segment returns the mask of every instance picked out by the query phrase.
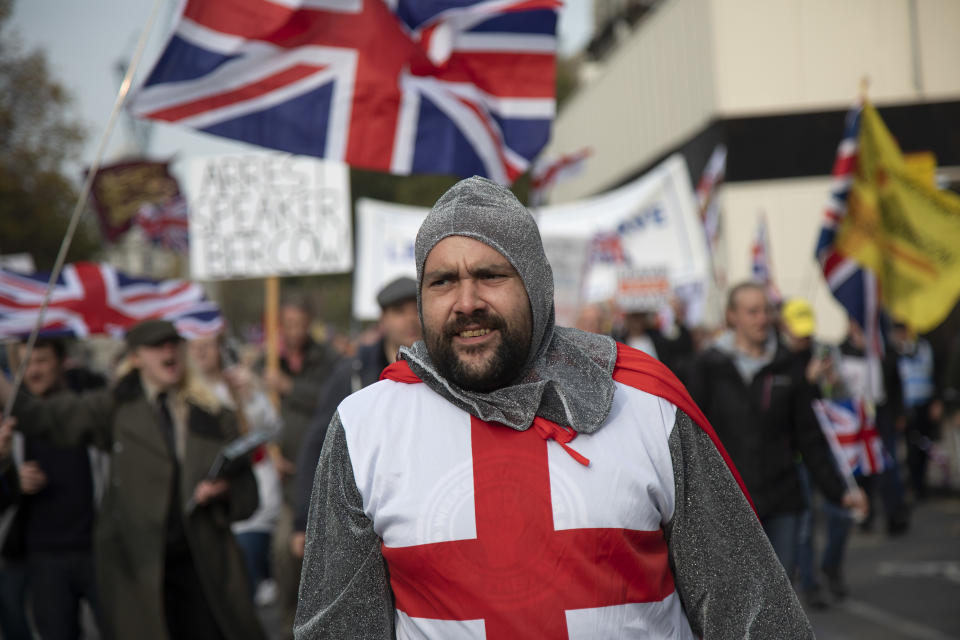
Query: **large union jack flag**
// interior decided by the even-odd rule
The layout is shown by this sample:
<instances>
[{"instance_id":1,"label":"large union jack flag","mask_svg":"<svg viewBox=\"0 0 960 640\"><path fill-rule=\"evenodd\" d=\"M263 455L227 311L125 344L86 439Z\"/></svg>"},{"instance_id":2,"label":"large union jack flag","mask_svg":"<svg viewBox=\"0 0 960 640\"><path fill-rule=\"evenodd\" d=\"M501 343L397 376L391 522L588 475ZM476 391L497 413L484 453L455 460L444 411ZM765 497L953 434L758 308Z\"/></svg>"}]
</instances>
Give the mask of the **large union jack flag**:
<instances>
[{"instance_id":1,"label":"large union jack flag","mask_svg":"<svg viewBox=\"0 0 960 640\"><path fill-rule=\"evenodd\" d=\"M121 338L128 328L140 321L153 318L163 318L174 322L182 336L189 338L215 333L222 328L222 317L216 304L208 299L199 284L181 280L160 281L130 277L103 263L78 262L65 266L57 281L45 315L41 335L84 337L92 335L110 335ZM23 274L0 269L0 338L24 337L32 332L49 279L49 273Z\"/></svg>"},{"instance_id":2,"label":"large union jack flag","mask_svg":"<svg viewBox=\"0 0 960 640\"><path fill-rule=\"evenodd\" d=\"M554 111L556 0L230 0L187 0L167 47L132 102L131 111L141 117L183 124L203 131L293 153L322 157L359 167L401 174L419 173L478 174L507 184L523 173L547 141Z\"/></svg>"}]
</instances>

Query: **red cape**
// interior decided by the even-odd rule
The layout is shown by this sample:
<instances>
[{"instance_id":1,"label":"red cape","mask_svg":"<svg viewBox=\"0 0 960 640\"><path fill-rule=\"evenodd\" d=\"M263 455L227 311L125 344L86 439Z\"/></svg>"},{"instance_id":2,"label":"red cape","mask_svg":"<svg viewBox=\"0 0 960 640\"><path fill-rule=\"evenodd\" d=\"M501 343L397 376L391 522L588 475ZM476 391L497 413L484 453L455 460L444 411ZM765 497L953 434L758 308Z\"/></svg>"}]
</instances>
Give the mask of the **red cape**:
<instances>
[{"instance_id":1,"label":"red cape","mask_svg":"<svg viewBox=\"0 0 960 640\"><path fill-rule=\"evenodd\" d=\"M751 506L755 508L745 485L732 461L706 417L692 399L684 386L668 368L660 362L644 353L621 343L617 343L617 357L612 377L615 381L662 398L670 402L686 413L710 438ZM406 361L398 360L382 371L380 378L408 384L423 382L410 368Z\"/></svg>"}]
</instances>

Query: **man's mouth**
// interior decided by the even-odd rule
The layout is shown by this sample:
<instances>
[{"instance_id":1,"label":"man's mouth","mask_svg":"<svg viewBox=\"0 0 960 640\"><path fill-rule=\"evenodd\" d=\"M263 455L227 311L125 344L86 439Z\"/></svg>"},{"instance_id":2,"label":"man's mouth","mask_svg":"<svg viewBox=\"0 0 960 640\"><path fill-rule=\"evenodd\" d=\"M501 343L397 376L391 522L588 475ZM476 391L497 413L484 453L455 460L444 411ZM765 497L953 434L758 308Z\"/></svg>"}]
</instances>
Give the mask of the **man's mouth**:
<instances>
[{"instance_id":1,"label":"man's mouth","mask_svg":"<svg viewBox=\"0 0 960 640\"><path fill-rule=\"evenodd\" d=\"M458 335L462 338L470 338L483 336L488 334L492 332L492 329L486 328L481 329L474 329L461 331Z\"/></svg>"}]
</instances>

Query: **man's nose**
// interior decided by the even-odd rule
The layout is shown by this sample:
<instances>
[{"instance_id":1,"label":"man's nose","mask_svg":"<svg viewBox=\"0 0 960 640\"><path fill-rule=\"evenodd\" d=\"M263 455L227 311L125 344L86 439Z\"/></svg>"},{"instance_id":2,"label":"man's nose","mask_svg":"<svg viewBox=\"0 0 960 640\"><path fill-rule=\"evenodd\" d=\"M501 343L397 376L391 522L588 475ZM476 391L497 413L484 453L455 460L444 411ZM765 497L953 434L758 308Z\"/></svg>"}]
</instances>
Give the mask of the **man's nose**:
<instances>
[{"instance_id":1,"label":"man's nose","mask_svg":"<svg viewBox=\"0 0 960 640\"><path fill-rule=\"evenodd\" d=\"M453 311L467 315L486 307L486 303L480 296L479 290L474 280L469 278L465 278L460 281L457 293L457 297Z\"/></svg>"}]
</instances>

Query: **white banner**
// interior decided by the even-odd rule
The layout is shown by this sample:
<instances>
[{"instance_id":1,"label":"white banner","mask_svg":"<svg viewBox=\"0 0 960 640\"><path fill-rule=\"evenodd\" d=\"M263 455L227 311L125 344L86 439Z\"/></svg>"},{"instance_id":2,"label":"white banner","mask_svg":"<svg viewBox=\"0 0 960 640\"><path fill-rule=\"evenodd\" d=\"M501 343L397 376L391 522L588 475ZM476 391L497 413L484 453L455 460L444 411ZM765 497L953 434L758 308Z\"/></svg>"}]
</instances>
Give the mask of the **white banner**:
<instances>
[{"instance_id":1,"label":"white banner","mask_svg":"<svg viewBox=\"0 0 960 640\"><path fill-rule=\"evenodd\" d=\"M674 155L647 174L625 186L605 194L577 202L539 208L536 212L546 253L554 272L557 317L560 324L572 324L577 310L584 304L616 297L618 274L625 269L665 268L671 287L706 291L709 279L709 262L704 234L685 162L681 155ZM394 277L415 274L413 250L416 233L429 209L365 200L358 202L358 263L354 281L354 315L361 319L375 319L380 313L375 301L376 292ZM620 260L598 255L590 247L599 234L615 241Z\"/></svg>"},{"instance_id":2,"label":"white banner","mask_svg":"<svg viewBox=\"0 0 960 640\"><path fill-rule=\"evenodd\" d=\"M185 163L183 186L188 200L191 276L194 280L208 280L348 272L353 266L348 170L343 164L280 153L258 153L190 158Z\"/></svg>"},{"instance_id":3,"label":"white banner","mask_svg":"<svg viewBox=\"0 0 960 640\"><path fill-rule=\"evenodd\" d=\"M414 247L416 234L430 209L400 205L361 198L356 204L357 218L358 254L353 287L353 316L359 319L372 320L379 318L380 309L375 296L383 286L402 275L416 278Z\"/></svg>"}]
</instances>

